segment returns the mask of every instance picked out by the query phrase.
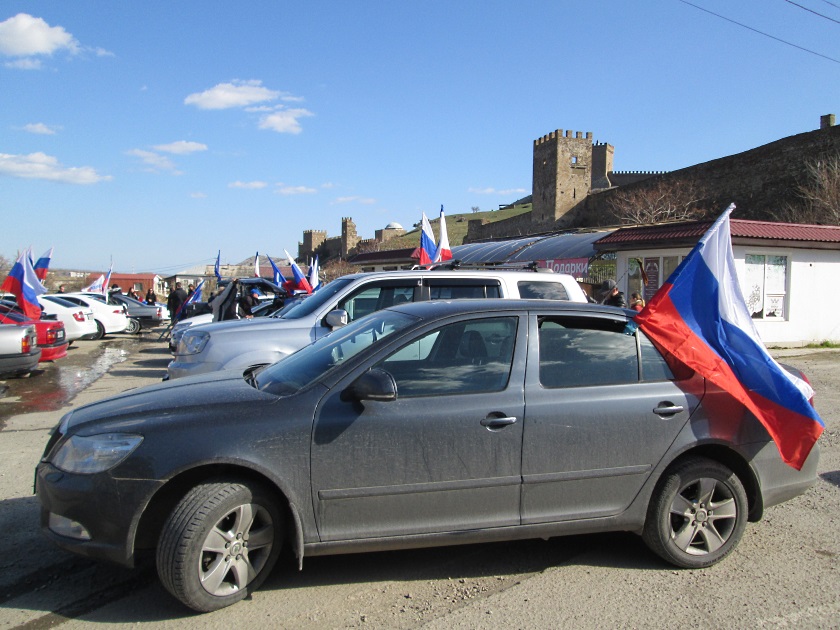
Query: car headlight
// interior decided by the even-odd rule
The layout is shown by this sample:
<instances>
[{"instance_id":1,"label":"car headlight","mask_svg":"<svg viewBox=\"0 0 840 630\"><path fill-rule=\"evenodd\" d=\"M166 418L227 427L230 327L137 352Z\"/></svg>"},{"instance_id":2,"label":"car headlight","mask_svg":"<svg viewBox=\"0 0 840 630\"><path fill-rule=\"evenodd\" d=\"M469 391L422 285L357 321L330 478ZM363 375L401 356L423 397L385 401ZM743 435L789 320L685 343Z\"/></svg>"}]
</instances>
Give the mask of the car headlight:
<instances>
[{"instance_id":1,"label":"car headlight","mask_svg":"<svg viewBox=\"0 0 840 630\"><path fill-rule=\"evenodd\" d=\"M138 435L114 433L84 437L76 435L72 436L64 442L52 459L52 464L59 469L69 473L90 474L102 472L114 467L130 455L143 441L143 437Z\"/></svg>"},{"instance_id":2,"label":"car headlight","mask_svg":"<svg viewBox=\"0 0 840 630\"><path fill-rule=\"evenodd\" d=\"M178 344L177 350L177 354L186 355L200 353L206 345L211 335L204 331L187 331L181 338Z\"/></svg>"}]
</instances>

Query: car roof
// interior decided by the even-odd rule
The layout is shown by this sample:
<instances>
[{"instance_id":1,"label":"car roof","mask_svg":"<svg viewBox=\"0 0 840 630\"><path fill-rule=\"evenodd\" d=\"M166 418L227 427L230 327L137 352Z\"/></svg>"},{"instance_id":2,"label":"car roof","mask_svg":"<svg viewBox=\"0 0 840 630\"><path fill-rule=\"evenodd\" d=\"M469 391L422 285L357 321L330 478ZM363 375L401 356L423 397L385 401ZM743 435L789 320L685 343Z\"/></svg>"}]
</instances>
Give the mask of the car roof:
<instances>
[{"instance_id":1,"label":"car roof","mask_svg":"<svg viewBox=\"0 0 840 630\"><path fill-rule=\"evenodd\" d=\"M433 300L427 301L411 302L391 307L385 310L395 310L426 319L472 313L491 312L510 312L539 311L545 313L568 314L597 314L627 317L636 315L636 311L598 304L545 299L541 300L501 299L488 299Z\"/></svg>"},{"instance_id":2,"label":"car roof","mask_svg":"<svg viewBox=\"0 0 840 630\"><path fill-rule=\"evenodd\" d=\"M524 278L535 279L562 278L574 280L572 276L565 274L555 273L549 270L544 270L540 272L524 269L482 267L473 269L443 269L439 268L433 269L423 269L380 271L362 272L343 276L340 278L350 278L354 279L361 278L382 277L384 278L406 276L473 278L489 275L503 276L512 276L518 279Z\"/></svg>"}]
</instances>

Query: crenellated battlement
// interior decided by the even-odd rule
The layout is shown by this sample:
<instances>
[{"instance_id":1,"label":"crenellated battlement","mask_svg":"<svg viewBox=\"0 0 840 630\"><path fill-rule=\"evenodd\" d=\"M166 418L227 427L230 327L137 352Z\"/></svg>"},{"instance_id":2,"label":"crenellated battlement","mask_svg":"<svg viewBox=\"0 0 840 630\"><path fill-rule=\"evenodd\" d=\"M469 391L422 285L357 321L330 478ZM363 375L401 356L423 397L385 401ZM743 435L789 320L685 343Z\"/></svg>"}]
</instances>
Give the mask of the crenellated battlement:
<instances>
[{"instance_id":1,"label":"crenellated battlement","mask_svg":"<svg viewBox=\"0 0 840 630\"><path fill-rule=\"evenodd\" d=\"M608 175L656 175L665 174L670 171L610 171Z\"/></svg>"},{"instance_id":2,"label":"crenellated battlement","mask_svg":"<svg viewBox=\"0 0 840 630\"><path fill-rule=\"evenodd\" d=\"M567 130L558 129L538 139L534 140L534 145L536 146L548 142L564 138L573 139L586 139L591 141L593 138L592 132L586 132Z\"/></svg>"}]
</instances>

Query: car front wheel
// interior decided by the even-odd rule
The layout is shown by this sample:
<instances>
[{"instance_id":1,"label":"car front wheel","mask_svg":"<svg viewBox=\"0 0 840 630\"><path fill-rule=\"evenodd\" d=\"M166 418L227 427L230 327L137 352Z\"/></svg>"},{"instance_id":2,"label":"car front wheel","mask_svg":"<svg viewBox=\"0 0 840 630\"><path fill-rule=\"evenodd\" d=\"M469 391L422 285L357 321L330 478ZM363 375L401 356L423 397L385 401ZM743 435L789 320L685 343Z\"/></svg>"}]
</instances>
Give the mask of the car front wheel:
<instances>
[{"instance_id":1,"label":"car front wheel","mask_svg":"<svg viewBox=\"0 0 840 630\"><path fill-rule=\"evenodd\" d=\"M207 612L219 609L241 600L260 586L276 563L282 543L282 516L275 499L256 484L219 481L204 483L193 488L175 507L164 526L156 554L158 574L165 588L185 605L199 612Z\"/></svg>"},{"instance_id":2,"label":"car front wheel","mask_svg":"<svg viewBox=\"0 0 840 630\"><path fill-rule=\"evenodd\" d=\"M660 479L649 506L642 538L652 550L668 562L683 568L700 568L710 566L723 558L735 548L745 530L748 512L748 502L742 483L732 471L718 462L701 458L691 458L673 467Z\"/></svg>"}]
</instances>

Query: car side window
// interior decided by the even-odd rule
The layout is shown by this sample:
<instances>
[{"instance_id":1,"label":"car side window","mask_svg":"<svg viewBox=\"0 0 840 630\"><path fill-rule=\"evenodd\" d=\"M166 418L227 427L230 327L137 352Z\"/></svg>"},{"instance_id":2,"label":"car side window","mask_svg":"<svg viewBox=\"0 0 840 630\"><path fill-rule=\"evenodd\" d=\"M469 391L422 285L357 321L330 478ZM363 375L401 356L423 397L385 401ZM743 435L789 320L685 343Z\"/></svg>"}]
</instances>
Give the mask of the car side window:
<instances>
[{"instance_id":1,"label":"car side window","mask_svg":"<svg viewBox=\"0 0 840 630\"><path fill-rule=\"evenodd\" d=\"M493 280L485 280L479 281L464 279L431 279L426 282L429 286L429 300L474 299L499 298L501 294L500 282Z\"/></svg>"},{"instance_id":2,"label":"car side window","mask_svg":"<svg viewBox=\"0 0 840 630\"><path fill-rule=\"evenodd\" d=\"M539 373L541 385L548 388L575 387L630 383L639 382L639 364L635 336L624 333L624 322L609 319L574 317L558 317L554 318L542 318L539 323Z\"/></svg>"},{"instance_id":3,"label":"car side window","mask_svg":"<svg viewBox=\"0 0 840 630\"><path fill-rule=\"evenodd\" d=\"M338 304L338 308L345 310L348 314L350 322L354 320L390 306L413 301L415 283L402 286L369 285L354 293Z\"/></svg>"},{"instance_id":4,"label":"car side window","mask_svg":"<svg viewBox=\"0 0 840 630\"><path fill-rule=\"evenodd\" d=\"M643 381L656 381L675 380L675 376L668 364L644 333L639 330L636 334L639 336L641 360L642 368L641 372Z\"/></svg>"},{"instance_id":5,"label":"car side window","mask_svg":"<svg viewBox=\"0 0 840 630\"><path fill-rule=\"evenodd\" d=\"M453 323L424 334L381 361L375 366L390 373L396 381L398 397L434 396L500 391L506 388L510 376L518 321L518 317L497 317L493 318L474 319Z\"/></svg>"},{"instance_id":6,"label":"car side window","mask_svg":"<svg viewBox=\"0 0 840 630\"><path fill-rule=\"evenodd\" d=\"M560 282L545 282L528 280L526 281L518 281L517 285L521 299L540 299L563 300L569 300L569 295L564 285Z\"/></svg>"}]
</instances>

